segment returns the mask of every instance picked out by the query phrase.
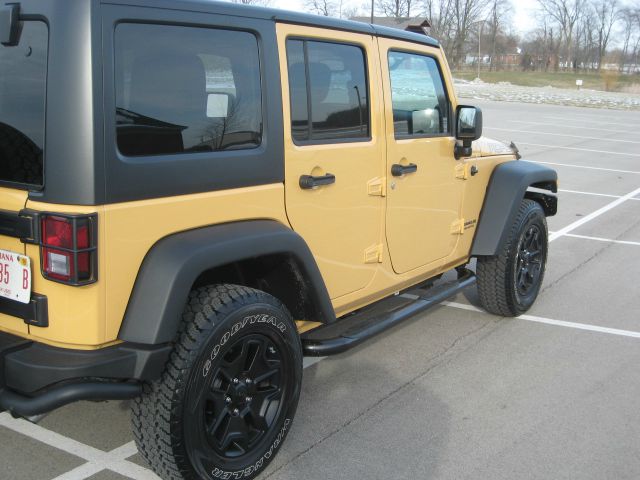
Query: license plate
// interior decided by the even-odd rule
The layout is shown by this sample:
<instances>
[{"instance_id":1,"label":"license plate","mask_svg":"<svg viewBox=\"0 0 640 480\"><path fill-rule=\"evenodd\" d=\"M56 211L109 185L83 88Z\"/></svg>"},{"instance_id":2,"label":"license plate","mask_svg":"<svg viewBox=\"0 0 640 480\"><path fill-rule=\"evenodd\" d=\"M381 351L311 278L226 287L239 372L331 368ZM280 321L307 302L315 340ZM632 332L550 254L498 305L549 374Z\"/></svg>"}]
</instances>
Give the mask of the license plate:
<instances>
[{"instance_id":1,"label":"license plate","mask_svg":"<svg viewBox=\"0 0 640 480\"><path fill-rule=\"evenodd\" d=\"M14 300L23 303L29 303L31 295L31 278L30 257L5 250L0 250L0 296Z\"/></svg>"}]
</instances>

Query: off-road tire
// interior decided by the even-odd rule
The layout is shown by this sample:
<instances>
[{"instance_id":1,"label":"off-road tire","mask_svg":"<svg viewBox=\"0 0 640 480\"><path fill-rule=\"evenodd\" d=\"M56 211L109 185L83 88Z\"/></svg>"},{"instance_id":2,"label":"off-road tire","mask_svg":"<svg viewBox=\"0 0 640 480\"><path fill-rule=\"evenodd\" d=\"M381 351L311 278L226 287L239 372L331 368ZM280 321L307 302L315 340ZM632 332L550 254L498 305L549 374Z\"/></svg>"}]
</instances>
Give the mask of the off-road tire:
<instances>
[{"instance_id":1,"label":"off-road tire","mask_svg":"<svg viewBox=\"0 0 640 480\"><path fill-rule=\"evenodd\" d=\"M302 373L302 348L295 324L285 306L275 298L261 291L234 285L217 285L198 288L192 291L184 311L172 354L160 379L145 385L142 396L134 401L132 408L132 426L138 450L157 475L166 480L187 480L220 478L249 479L259 474L275 456L291 426L298 402ZM246 438L228 442L232 421L249 423ZM257 368L258 362L271 368L281 368L278 373L259 383L265 372L255 377L256 381L251 385L250 372ZM226 426L217 428L225 435L219 443L211 425L198 419L208 420L213 414L211 423L215 425L224 410ZM248 365L239 382L222 383L221 378ZM259 435L251 430L253 421L265 427L252 448L248 448L250 435ZM226 389L223 399L230 404L219 408L219 391ZM277 387L283 391L275 407L273 397ZM251 413L261 405L264 412L261 417ZM223 449L222 443L229 443L228 451ZM280 382L273 388L274 378ZM253 350L245 354L245 348ZM228 394L233 391L233 400Z\"/></svg>"},{"instance_id":2,"label":"off-road tire","mask_svg":"<svg viewBox=\"0 0 640 480\"><path fill-rule=\"evenodd\" d=\"M503 316L516 316L524 313L532 306L536 299L543 281L548 249L548 231L544 211L538 203L529 199L524 199L521 203L515 219L509 227L504 245L497 255L491 256L482 256L477 259L477 285L480 301L484 309L491 313ZM528 289L519 288L518 275L522 270L522 257L527 250L522 248L531 231L537 232L537 242L541 248L538 256L540 272L534 278L526 278L532 282Z\"/></svg>"}]
</instances>

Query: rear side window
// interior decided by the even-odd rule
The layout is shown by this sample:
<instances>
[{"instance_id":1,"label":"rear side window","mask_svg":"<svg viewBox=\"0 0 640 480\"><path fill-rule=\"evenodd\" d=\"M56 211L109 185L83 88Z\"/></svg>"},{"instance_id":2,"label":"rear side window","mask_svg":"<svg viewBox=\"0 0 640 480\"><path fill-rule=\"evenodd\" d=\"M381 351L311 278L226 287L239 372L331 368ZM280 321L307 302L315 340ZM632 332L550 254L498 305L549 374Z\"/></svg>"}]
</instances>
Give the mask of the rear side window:
<instances>
[{"instance_id":1,"label":"rear side window","mask_svg":"<svg viewBox=\"0 0 640 480\"><path fill-rule=\"evenodd\" d=\"M252 33L238 31L161 25L119 24L115 36L116 86L116 123L118 148L125 156L146 156L256 148L262 142L262 103L260 83L260 67L257 39Z\"/></svg>"},{"instance_id":2,"label":"rear side window","mask_svg":"<svg viewBox=\"0 0 640 480\"><path fill-rule=\"evenodd\" d=\"M388 55L393 109L395 136L422 136L447 134L449 130L449 104L438 65L434 58L422 55L395 51L391 51Z\"/></svg>"},{"instance_id":3,"label":"rear side window","mask_svg":"<svg viewBox=\"0 0 640 480\"><path fill-rule=\"evenodd\" d=\"M365 57L362 49L352 45L302 40L287 40L287 53L291 106L292 135L294 140L301 142L310 141L357 140L369 138L369 107Z\"/></svg>"},{"instance_id":4,"label":"rear side window","mask_svg":"<svg viewBox=\"0 0 640 480\"><path fill-rule=\"evenodd\" d=\"M0 44L0 182L39 187L43 186L43 157L45 130L45 102L48 46L48 29L45 23L36 21L26 21L23 25L18 46L9 47Z\"/></svg>"}]
</instances>

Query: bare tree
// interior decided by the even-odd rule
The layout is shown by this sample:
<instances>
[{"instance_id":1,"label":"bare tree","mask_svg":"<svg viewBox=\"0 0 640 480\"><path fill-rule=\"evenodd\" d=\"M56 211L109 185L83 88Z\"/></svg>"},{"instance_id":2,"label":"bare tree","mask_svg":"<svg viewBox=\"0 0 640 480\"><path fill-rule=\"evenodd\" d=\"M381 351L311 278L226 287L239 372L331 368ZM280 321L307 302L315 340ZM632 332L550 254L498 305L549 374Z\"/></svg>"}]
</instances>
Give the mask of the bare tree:
<instances>
[{"instance_id":1,"label":"bare tree","mask_svg":"<svg viewBox=\"0 0 640 480\"><path fill-rule=\"evenodd\" d=\"M458 67L464 58L470 34L474 25L481 19L490 0L426 0L426 7L425 12L432 26L432 34L440 40L453 66Z\"/></svg>"},{"instance_id":2,"label":"bare tree","mask_svg":"<svg viewBox=\"0 0 640 480\"><path fill-rule=\"evenodd\" d=\"M637 72L640 64L639 62L640 50L640 5L638 5L634 10L633 16L634 20L635 40L632 57L632 61L634 65L634 71Z\"/></svg>"},{"instance_id":3,"label":"bare tree","mask_svg":"<svg viewBox=\"0 0 640 480\"><path fill-rule=\"evenodd\" d=\"M597 63L597 45L595 29L595 19L596 15L591 4L586 4L583 13L577 23L575 28L574 41L574 52L573 57L575 69L593 69Z\"/></svg>"},{"instance_id":4,"label":"bare tree","mask_svg":"<svg viewBox=\"0 0 640 480\"><path fill-rule=\"evenodd\" d=\"M634 28L634 20L631 14L631 9L624 9L621 14L623 26L623 45L621 53L621 59L619 65L619 71L624 72L628 51L631 44L631 41Z\"/></svg>"},{"instance_id":5,"label":"bare tree","mask_svg":"<svg viewBox=\"0 0 640 480\"><path fill-rule=\"evenodd\" d=\"M309 10L313 13L324 16L339 16L338 5L334 1L330 0L307 0L305 4Z\"/></svg>"},{"instance_id":6,"label":"bare tree","mask_svg":"<svg viewBox=\"0 0 640 480\"><path fill-rule=\"evenodd\" d=\"M378 0L377 5L377 9L385 16L395 18L397 19L410 17L411 15L412 0Z\"/></svg>"},{"instance_id":7,"label":"bare tree","mask_svg":"<svg viewBox=\"0 0 640 480\"><path fill-rule=\"evenodd\" d=\"M495 69L495 61L497 50L497 44L499 35L504 34L509 25L511 20L510 16L512 12L512 5L510 0L490 0L489 7L489 12L487 21L489 29L491 51L490 70Z\"/></svg>"},{"instance_id":8,"label":"bare tree","mask_svg":"<svg viewBox=\"0 0 640 480\"><path fill-rule=\"evenodd\" d=\"M455 39L453 47L453 64L458 67L465 55L465 44L468 38L473 25L483 20L483 14L489 0L453 0L453 9L455 29Z\"/></svg>"},{"instance_id":9,"label":"bare tree","mask_svg":"<svg viewBox=\"0 0 640 480\"><path fill-rule=\"evenodd\" d=\"M557 22L560 29L561 36L564 41L565 53L565 60L570 65L572 61L575 66L573 46L574 34L577 23L581 15L585 0L537 0L539 5L544 13Z\"/></svg>"},{"instance_id":10,"label":"bare tree","mask_svg":"<svg viewBox=\"0 0 640 480\"><path fill-rule=\"evenodd\" d=\"M523 70L542 70L547 71L552 67L555 71L558 67L560 36L555 23L551 23L548 17L544 16L539 19L539 27L528 35L522 45L522 66Z\"/></svg>"},{"instance_id":11,"label":"bare tree","mask_svg":"<svg viewBox=\"0 0 640 480\"><path fill-rule=\"evenodd\" d=\"M624 72L626 63L637 63L636 56L638 48L638 42L640 42L640 1L637 7L626 7L622 9L620 15L622 27L622 46L621 57L619 65L619 71Z\"/></svg>"},{"instance_id":12,"label":"bare tree","mask_svg":"<svg viewBox=\"0 0 640 480\"><path fill-rule=\"evenodd\" d=\"M453 15L453 0L426 0L425 10L425 14L431 25L431 35L437 38L442 45L448 57L450 57L452 52L452 48L455 38Z\"/></svg>"},{"instance_id":13,"label":"bare tree","mask_svg":"<svg viewBox=\"0 0 640 480\"><path fill-rule=\"evenodd\" d=\"M344 18L347 19L359 16L363 16L367 14L362 12L367 10L365 9L361 9L360 7L356 6L350 6L346 7L340 8L340 18Z\"/></svg>"},{"instance_id":14,"label":"bare tree","mask_svg":"<svg viewBox=\"0 0 640 480\"><path fill-rule=\"evenodd\" d=\"M611 38L611 34L614 26L619 21L621 12L617 0L592 0L592 8L596 15L595 20L596 24L595 27L597 35L597 67L600 71L602 67L602 62Z\"/></svg>"}]
</instances>

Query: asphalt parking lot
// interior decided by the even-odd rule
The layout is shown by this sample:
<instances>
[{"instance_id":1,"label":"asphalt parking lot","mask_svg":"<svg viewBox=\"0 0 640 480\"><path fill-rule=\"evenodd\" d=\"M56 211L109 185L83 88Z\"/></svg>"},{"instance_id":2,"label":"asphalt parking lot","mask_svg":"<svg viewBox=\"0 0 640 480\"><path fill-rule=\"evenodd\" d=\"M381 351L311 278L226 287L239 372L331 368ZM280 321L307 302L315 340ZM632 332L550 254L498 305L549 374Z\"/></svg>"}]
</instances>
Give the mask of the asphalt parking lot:
<instances>
[{"instance_id":1,"label":"asphalt parking lot","mask_svg":"<svg viewBox=\"0 0 640 480\"><path fill-rule=\"evenodd\" d=\"M529 314L517 319L498 318L479 311L473 289L434 310L409 321L351 351L307 366L297 417L285 445L262 478L274 480L297 479L640 479L640 289L638 285L640 256L640 112L465 100L483 108L486 136L516 142L526 160L554 165L560 176L560 213L549 220L551 239L547 273L541 295ZM0 413L2 479L77 480L156 479L143 465L135 450L128 424L128 406L121 401L104 404L81 403L60 409L36 425Z\"/></svg>"}]
</instances>

